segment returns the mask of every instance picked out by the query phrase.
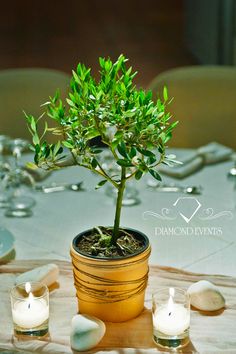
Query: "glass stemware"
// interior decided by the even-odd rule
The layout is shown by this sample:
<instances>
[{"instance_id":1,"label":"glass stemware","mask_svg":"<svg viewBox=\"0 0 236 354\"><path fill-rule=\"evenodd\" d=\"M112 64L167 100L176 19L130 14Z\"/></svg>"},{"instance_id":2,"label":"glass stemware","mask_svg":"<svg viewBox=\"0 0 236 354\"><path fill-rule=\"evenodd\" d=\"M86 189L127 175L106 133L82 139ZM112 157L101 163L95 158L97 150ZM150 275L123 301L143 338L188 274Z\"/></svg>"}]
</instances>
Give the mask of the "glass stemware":
<instances>
[{"instance_id":1,"label":"glass stemware","mask_svg":"<svg viewBox=\"0 0 236 354\"><path fill-rule=\"evenodd\" d=\"M2 168L0 178L0 208L4 208L8 207L9 200L13 197L13 193L14 193L13 189L7 182L5 178L5 176L8 172L9 174L10 169L7 169L3 170Z\"/></svg>"},{"instance_id":2,"label":"glass stemware","mask_svg":"<svg viewBox=\"0 0 236 354\"><path fill-rule=\"evenodd\" d=\"M232 155L231 159L233 162L233 167L229 170L228 175L229 178L233 177L236 178L236 152Z\"/></svg>"},{"instance_id":3,"label":"glass stemware","mask_svg":"<svg viewBox=\"0 0 236 354\"><path fill-rule=\"evenodd\" d=\"M32 215L32 208L35 204L35 200L31 196L27 195L29 187L33 187L35 183L33 177L26 171L21 167L20 162L22 152L26 150L29 144L26 140L18 138L19 139L11 139L8 137L0 134L0 208L6 208L5 216L12 217L23 217ZM3 155L4 150L12 151L11 152L15 160L12 164L12 161L7 161Z\"/></svg>"},{"instance_id":4,"label":"glass stemware","mask_svg":"<svg viewBox=\"0 0 236 354\"><path fill-rule=\"evenodd\" d=\"M3 152L7 146L10 140L10 138L8 136L4 135L0 135L0 159L2 159L3 155L2 157Z\"/></svg>"},{"instance_id":5,"label":"glass stemware","mask_svg":"<svg viewBox=\"0 0 236 354\"><path fill-rule=\"evenodd\" d=\"M18 139L13 139L8 142L8 148L11 152L15 160L15 161L10 171L7 172L4 178L5 190L9 190L13 193L9 198L6 206L7 209L4 216L11 217L24 217L32 215L32 208L35 204L35 200L31 196L27 195L29 187L33 187L35 183L33 177L26 171L21 167L21 157L23 151L27 150L29 143L28 141L20 138L16 138Z\"/></svg>"},{"instance_id":6,"label":"glass stemware","mask_svg":"<svg viewBox=\"0 0 236 354\"><path fill-rule=\"evenodd\" d=\"M21 157L23 151L27 150L27 149L29 146L29 142L26 140L19 138L11 140L10 140L8 144L10 150L15 159L15 162L16 166L19 166L20 161Z\"/></svg>"},{"instance_id":7,"label":"glass stemware","mask_svg":"<svg viewBox=\"0 0 236 354\"><path fill-rule=\"evenodd\" d=\"M6 149L7 149L10 139L9 137L4 135L0 135L0 208L2 208L6 207L8 201L11 196L11 190L6 190L5 185L3 180L5 175L5 174L9 172L11 168L9 163L5 156L3 154Z\"/></svg>"},{"instance_id":8,"label":"glass stemware","mask_svg":"<svg viewBox=\"0 0 236 354\"><path fill-rule=\"evenodd\" d=\"M10 139L9 137L4 135L0 135L0 177L5 171L5 170L9 164L7 159L3 154L6 149L7 149Z\"/></svg>"},{"instance_id":9,"label":"glass stemware","mask_svg":"<svg viewBox=\"0 0 236 354\"><path fill-rule=\"evenodd\" d=\"M228 179L232 182L233 182L233 209L235 209L236 211L236 152L232 155L231 159L233 162L233 166L229 171L227 175Z\"/></svg>"},{"instance_id":10,"label":"glass stemware","mask_svg":"<svg viewBox=\"0 0 236 354\"><path fill-rule=\"evenodd\" d=\"M30 196L27 195L29 187L34 187L34 180L32 176L27 172L18 168L16 168L7 173L4 178L5 189L10 190L12 194L9 198L6 206L7 208L6 213L5 211L5 216L10 217L24 217L32 215L32 208L35 204L35 200Z\"/></svg>"}]
</instances>

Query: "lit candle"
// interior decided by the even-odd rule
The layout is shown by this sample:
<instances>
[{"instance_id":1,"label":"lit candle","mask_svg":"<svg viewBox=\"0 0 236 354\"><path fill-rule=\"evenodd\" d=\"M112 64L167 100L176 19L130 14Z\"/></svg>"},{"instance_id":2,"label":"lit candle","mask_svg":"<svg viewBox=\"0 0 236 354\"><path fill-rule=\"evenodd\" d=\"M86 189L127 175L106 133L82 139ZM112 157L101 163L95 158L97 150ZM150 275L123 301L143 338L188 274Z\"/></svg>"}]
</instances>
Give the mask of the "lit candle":
<instances>
[{"instance_id":1,"label":"lit candle","mask_svg":"<svg viewBox=\"0 0 236 354\"><path fill-rule=\"evenodd\" d=\"M167 304L162 305L158 308L156 310L153 316L153 323L155 328L159 331L165 334L170 335L178 335L182 333L189 327L190 323L190 314L188 310L181 304L176 304L173 299L174 293L174 287L169 289L170 296Z\"/></svg>"},{"instance_id":2,"label":"lit candle","mask_svg":"<svg viewBox=\"0 0 236 354\"><path fill-rule=\"evenodd\" d=\"M153 321L154 339L156 343L161 345L168 346L180 346L188 342L188 335L190 323L190 312L189 301L185 291L180 289L168 288L170 289L163 289L156 293L153 297Z\"/></svg>"},{"instance_id":3,"label":"lit candle","mask_svg":"<svg viewBox=\"0 0 236 354\"><path fill-rule=\"evenodd\" d=\"M14 325L16 325L22 329L33 329L42 325L46 321L48 320L49 316L49 306L48 302L43 296L35 297L32 292L30 283L25 283L25 290L28 295L26 298L16 299L12 305L12 314Z\"/></svg>"}]
</instances>

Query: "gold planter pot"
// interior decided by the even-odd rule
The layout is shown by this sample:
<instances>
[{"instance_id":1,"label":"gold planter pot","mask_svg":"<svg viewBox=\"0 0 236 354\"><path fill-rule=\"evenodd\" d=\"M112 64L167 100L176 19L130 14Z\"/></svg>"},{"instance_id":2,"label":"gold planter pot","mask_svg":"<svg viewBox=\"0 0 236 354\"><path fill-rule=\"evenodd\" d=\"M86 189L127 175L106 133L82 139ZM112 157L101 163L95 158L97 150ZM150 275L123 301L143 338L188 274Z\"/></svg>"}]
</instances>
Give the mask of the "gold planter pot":
<instances>
[{"instance_id":1,"label":"gold planter pot","mask_svg":"<svg viewBox=\"0 0 236 354\"><path fill-rule=\"evenodd\" d=\"M148 275L148 260L151 250L150 244L148 238L141 232L131 229L126 228L124 229L145 242L143 249L136 254L122 258L100 258L91 256L87 256L81 253L77 246L78 240L84 235L90 234L91 230L85 231L74 238L71 245L71 253L76 293L78 300L78 312L95 316L105 321L116 322L121 322L129 320L138 316L142 311L144 307L144 302L145 290L147 285Z\"/></svg>"}]
</instances>

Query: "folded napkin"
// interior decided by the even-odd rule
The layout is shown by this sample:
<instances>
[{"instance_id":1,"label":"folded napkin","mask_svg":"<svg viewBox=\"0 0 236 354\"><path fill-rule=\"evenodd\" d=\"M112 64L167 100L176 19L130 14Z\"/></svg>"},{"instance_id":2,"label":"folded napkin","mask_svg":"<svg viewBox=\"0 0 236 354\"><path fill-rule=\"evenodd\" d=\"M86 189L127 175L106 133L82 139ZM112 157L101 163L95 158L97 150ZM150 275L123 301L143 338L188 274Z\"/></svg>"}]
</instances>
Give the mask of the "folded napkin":
<instances>
[{"instance_id":1,"label":"folded napkin","mask_svg":"<svg viewBox=\"0 0 236 354\"><path fill-rule=\"evenodd\" d=\"M230 158L233 152L234 151L230 148L215 142L213 142L201 147L197 150L198 154L204 158L204 164L212 164L224 161Z\"/></svg>"},{"instance_id":2,"label":"folded napkin","mask_svg":"<svg viewBox=\"0 0 236 354\"><path fill-rule=\"evenodd\" d=\"M194 173L198 170L205 165L212 164L224 161L230 158L233 152L232 149L218 143L213 142L194 150L187 150L182 149L178 151L177 156L177 160L182 162L182 165L178 164L173 166L161 165L158 170L162 173L168 175L172 177L181 179Z\"/></svg>"}]
</instances>

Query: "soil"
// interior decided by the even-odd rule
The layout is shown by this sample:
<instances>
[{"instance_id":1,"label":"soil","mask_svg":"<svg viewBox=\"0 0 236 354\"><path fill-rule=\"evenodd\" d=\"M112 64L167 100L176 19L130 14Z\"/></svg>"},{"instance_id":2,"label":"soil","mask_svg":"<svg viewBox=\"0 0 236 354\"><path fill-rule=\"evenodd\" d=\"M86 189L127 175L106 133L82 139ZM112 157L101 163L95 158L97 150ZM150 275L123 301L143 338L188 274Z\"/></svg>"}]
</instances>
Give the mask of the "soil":
<instances>
[{"instance_id":1,"label":"soil","mask_svg":"<svg viewBox=\"0 0 236 354\"><path fill-rule=\"evenodd\" d=\"M79 240L76 246L77 246L82 253L89 256L95 256L99 258L123 258L126 256L130 256L142 250L146 242L135 237L135 235L123 229L120 229L120 235L115 245L112 242L112 228L103 227L99 226L94 228L90 234L83 235Z\"/></svg>"}]
</instances>

